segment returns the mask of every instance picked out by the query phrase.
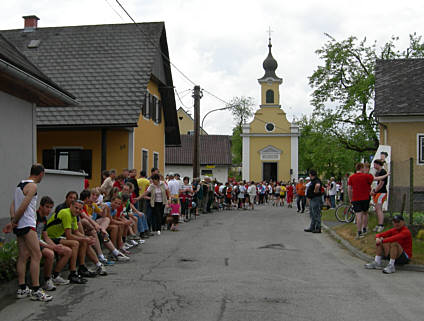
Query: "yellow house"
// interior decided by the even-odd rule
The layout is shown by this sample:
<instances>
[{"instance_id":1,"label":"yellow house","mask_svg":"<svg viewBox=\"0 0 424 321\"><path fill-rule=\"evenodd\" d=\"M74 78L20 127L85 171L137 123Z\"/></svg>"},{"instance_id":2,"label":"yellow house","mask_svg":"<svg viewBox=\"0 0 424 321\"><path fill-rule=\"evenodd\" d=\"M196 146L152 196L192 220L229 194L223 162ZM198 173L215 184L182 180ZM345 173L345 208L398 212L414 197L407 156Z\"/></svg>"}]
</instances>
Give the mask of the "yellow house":
<instances>
[{"instance_id":1,"label":"yellow house","mask_svg":"<svg viewBox=\"0 0 424 321\"><path fill-rule=\"evenodd\" d=\"M424 81L424 59L400 59L398 60L378 60L376 65L375 96L375 106L374 113L379 123L380 129L380 144L391 146L391 170L393 182L392 199L392 210L400 210L403 194L409 197L410 175L410 158L413 158L414 210L424 210ZM406 204L409 208L409 199Z\"/></svg>"},{"instance_id":2,"label":"yellow house","mask_svg":"<svg viewBox=\"0 0 424 321\"><path fill-rule=\"evenodd\" d=\"M1 33L23 52L30 61L36 61L41 70L49 77L74 95L79 103L78 107L54 107L47 110L37 109L37 159L48 168L57 169L65 169L87 172L91 187L101 184L101 171L107 169L114 168L119 172L125 168L135 168L139 171L144 170L148 173L153 166L164 172L165 146L180 146L180 140L173 85L164 22L149 23L81 26L45 28L34 28L24 33L20 30L9 30Z\"/></svg>"},{"instance_id":3,"label":"yellow house","mask_svg":"<svg viewBox=\"0 0 424 321\"><path fill-rule=\"evenodd\" d=\"M297 125L289 122L284 111L281 107L280 102L279 86L284 81L275 74L278 65L271 52L271 39L269 39L269 53L263 64L265 71L265 75L258 80L261 87L261 102L260 109L255 113L253 121L251 123L243 125L242 142L242 176L245 181L260 181L264 180L283 181L287 181L298 178L298 142L299 130Z\"/></svg>"},{"instance_id":4,"label":"yellow house","mask_svg":"<svg viewBox=\"0 0 424 321\"><path fill-rule=\"evenodd\" d=\"M190 114L181 107L177 110L177 112L178 122L181 135L194 135L194 120ZM208 133L202 128L200 128L200 135L208 135Z\"/></svg>"}]
</instances>

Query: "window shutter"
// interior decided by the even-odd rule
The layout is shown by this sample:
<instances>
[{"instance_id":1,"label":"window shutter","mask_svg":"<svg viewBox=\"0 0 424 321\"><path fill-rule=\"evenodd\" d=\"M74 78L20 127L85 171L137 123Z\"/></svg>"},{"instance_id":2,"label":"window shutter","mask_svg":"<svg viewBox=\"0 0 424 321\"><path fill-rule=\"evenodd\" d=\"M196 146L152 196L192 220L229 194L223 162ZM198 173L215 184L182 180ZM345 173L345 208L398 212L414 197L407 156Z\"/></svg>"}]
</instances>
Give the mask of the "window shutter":
<instances>
[{"instance_id":1,"label":"window shutter","mask_svg":"<svg viewBox=\"0 0 424 321\"><path fill-rule=\"evenodd\" d=\"M161 123L162 119L162 115L163 105L161 100L159 100L158 115L158 119L157 117L158 121L156 122Z\"/></svg>"},{"instance_id":2,"label":"window shutter","mask_svg":"<svg viewBox=\"0 0 424 321\"><path fill-rule=\"evenodd\" d=\"M43 166L47 169L55 169L55 150L51 149L49 150L43 150L42 159Z\"/></svg>"},{"instance_id":3,"label":"window shutter","mask_svg":"<svg viewBox=\"0 0 424 321\"><path fill-rule=\"evenodd\" d=\"M148 101L147 96L148 98L148 93L146 92L144 96L144 99L142 107L142 115L145 116L146 116L147 110L147 105Z\"/></svg>"},{"instance_id":4,"label":"window shutter","mask_svg":"<svg viewBox=\"0 0 424 321\"><path fill-rule=\"evenodd\" d=\"M80 168L85 171L88 175L86 178L90 179L92 175L92 150L81 150L80 152L80 156L81 164Z\"/></svg>"},{"instance_id":5,"label":"window shutter","mask_svg":"<svg viewBox=\"0 0 424 321\"><path fill-rule=\"evenodd\" d=\"M156 114L156 106L157 98L153 96L152 95L152 100L151 111L152 119L155 123L157 119L155 118L157 117Z\"/></svg>"}]
</instances>

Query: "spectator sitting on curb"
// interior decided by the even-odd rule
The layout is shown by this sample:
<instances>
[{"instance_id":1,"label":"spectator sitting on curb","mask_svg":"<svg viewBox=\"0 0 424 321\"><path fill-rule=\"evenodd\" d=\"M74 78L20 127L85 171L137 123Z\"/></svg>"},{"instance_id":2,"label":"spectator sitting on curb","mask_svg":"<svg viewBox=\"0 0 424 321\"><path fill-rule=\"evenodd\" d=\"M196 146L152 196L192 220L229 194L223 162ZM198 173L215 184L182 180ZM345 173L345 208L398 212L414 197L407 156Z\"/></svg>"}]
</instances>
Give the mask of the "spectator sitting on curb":
<instances>
[{"instance_id":1,"label":"spectator sitting on curb","mask_svg":"<svg viewBox=\"0 0 424 321\"><path fill-rule=\"evenodd\" d=\"M365 265L365 268L370 269L381 269L383 266L381 260L383 257L389 260L389 264L383 269L383 273L389 274L395 272L395 264L400 265L408 264L412 256L412 237L410 231L405 225L404 219L402 215L395 215L392 220L394 228L382 233L376 234L376 255L374 261Z\"/></svg>"}]
</instances>

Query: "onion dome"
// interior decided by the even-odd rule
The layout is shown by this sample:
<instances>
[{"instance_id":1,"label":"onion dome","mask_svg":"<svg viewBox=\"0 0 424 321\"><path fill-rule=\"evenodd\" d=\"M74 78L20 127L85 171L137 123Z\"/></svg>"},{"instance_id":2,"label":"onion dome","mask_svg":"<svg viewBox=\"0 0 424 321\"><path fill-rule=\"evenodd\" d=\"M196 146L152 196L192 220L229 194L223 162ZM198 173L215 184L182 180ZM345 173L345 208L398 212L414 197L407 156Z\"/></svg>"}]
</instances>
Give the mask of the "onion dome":
<instances>
[{"instance_id":1,"label":"onion dome","mask_svg":"<svg viewBox=\"0 0 424 321\"><path fill-rule=\"evenodd\" d=\"M269 38L269 45L268 43L269 52L267 57L264 61L263 63L263 67L265 71L265 75L259 80L263 80L268 79L270 78L274 80L282 80L276 75L275 70L277 69L278 65L277 61L273 58L271 50L272 46L271 42L271 38Z\"/></svg>"}]
</instances>

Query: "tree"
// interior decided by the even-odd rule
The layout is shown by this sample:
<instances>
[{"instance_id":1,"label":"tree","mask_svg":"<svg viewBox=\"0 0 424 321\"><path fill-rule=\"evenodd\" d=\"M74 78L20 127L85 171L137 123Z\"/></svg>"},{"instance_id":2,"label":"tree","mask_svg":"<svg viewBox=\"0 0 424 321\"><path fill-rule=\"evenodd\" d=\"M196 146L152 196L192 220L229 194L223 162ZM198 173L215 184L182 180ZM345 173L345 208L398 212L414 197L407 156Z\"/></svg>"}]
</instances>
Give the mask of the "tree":
<instances>
[{"instance_id":1,"label":"tree","mask_svg":"<svg viewBox=\"0 0 424 321\"><path fill-rule=\"evenodd\" d=\"M242 96L240 97L235 97L228 103L227 107L231 112L233 116L233 119L236 125L233 129L232 144L233 164L242 164L242 138L240 135L242 132L242 125L246 123L249 118L253 116L253 107L256 103L252 97L246 97Z\"/></svg>"},{"instance_id":2,"label":"tree","mask_svg":"<svg viewBox=\"0 0 424 321\"><path fill-rule=\"evenodd\" d=\"M424 44L421 37L414 34L410 35L409 47L403 51L397 50L395 43L400 39L394 36L382 48L377 48L377 43L368 46L366 38L360 41L352 36L342 41L338 41L331 36L326 34L329 39L322 48L315 51L324 62L324 65L318 67L309 78L309 84L314 89L311 102L314 107L313 118L322 120L319 125L338 141L346 149L359 152L374 151L378 148L379 142L377 131L377 123L373 115L375 76L375 65L377 59L415 58L424 57Z\"/></svg>"},{"instance_id":3,"label":"tree","mask_svg":"<svg viewBox=\"0 0 424 321\"><path fill-rule=\"evenodd\" d=\"M313 117L308 118L304 115L299 124L301 134L299 138L299 170L306 173L312 168L316 170L321 177L328 178L332 177L341 178L345 174L353 171L355 163L359 161L363 157L368 160L370 153L361 153L354 151L345 149L336 137L329 134L326 130L322 130L321 120L318 120Z\"/></svg>"}]
</instances>

